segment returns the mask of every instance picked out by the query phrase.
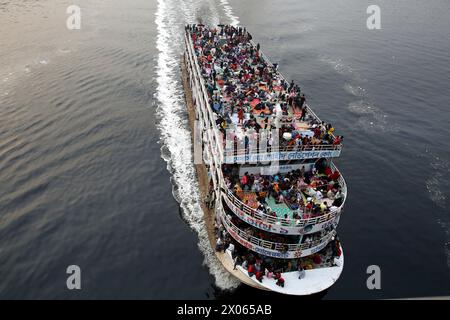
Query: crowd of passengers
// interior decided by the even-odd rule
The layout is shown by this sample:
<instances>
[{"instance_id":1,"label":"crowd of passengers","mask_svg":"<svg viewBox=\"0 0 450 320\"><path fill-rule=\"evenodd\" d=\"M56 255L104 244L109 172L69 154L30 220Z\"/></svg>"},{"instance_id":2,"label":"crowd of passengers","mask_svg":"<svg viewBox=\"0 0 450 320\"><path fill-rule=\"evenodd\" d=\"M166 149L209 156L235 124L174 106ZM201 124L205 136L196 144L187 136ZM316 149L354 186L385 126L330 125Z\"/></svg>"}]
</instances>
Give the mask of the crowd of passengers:
<instances>
[{"instance_id":1,"label":"crowd of passengers","mask_svg":"<svg viewBox=\"0 0 450 320\"><path fill-rule=\"evenodd\" d=\"M273 130L277 130L275 125L261 127L261 126L255 119L254 115L250 114L250 119L244 121L244 126L245 131L243 135L233 130L226 132L226 126L222 125L220 127L223 133L229 135L225 137L234 143L235 154L242 147L248 154L250 149L250 141L254 141L255 148L252 152L270 152L275 146L282 150L296 151L309 150L320 150L322 146L327 146L332 145L334 149L341 145L344 136L333 136L333 127L329 124L322 123L318 125L313 125L309 134L304 133L306 131L296 130L294 123L286 124L282 124L280 129L278 129L278 136L273 135ZM261 129L267 130L264 137L267 141L267 145L263 144L265 150L259 150L260 145L260 141L263 137L260 133ZM228 122L221 115L216 121L218 124ZM238 137L243 136L243 138Z\"/></svg>"},{"instance_id":2,"label":"crowd of passengers","mask_svg":"<svg viewBox=\"0 0 450 320\"><path fill-rule=\"evenodd\" d=\"M267 279L273 279L278 286L284 287L285 281L282 274L288 272L298 272L298 278L301 279L305 277L305 270L336 266L335 258L339 258L341 255L340 243L337 237L332 239L325 248L317 253L310 256L296 259L276 259L261 255L249 250L238 243L233 239L221 224L216 223L215 227L216 247L216 251L221 251L226 252L227 248L231 253L235 271L238 265L245 269L249 277L254 277L261 283Z\"/></svg>"},{"instance_id":3,"label":"crowd of passengers","mask_svg":"<svg viewBox=\"0 0 450 320\"><path fill-rule=\"evenodd\" d=\"M252 37L245 28L222 25L218 28L210 29L200 25L191 25L186 27L190 32L203 77L206 81L211 107L218 116L216 123L223 132L228 128L234 126L235 122L244 130L245 142L252 138L256 140L261 129L279 129L279 137L284 137L279 142L280 147L293 147L304 149L321 145L340 145L344 136L333 136L334 129L332 125L320 121L309 112L305 103L306 99L299 86L293 82L289 83L283 79L277 71L277 65L268 64L260 53L259 43L256 47L251 43ZM299 120L307 124L307 131L295 125Z\"/></svg>"},{"instance_id":4,"label":"crowd of passengers","mask_svg":"<svg viewBox=\"0 0 450 320\"><path fill-rule=\"evenodd\" d=\"M279 204L282 203L286 204L294 213L292 217L294 224L298 219L313 218L326 214L337 209L343 202L345 196L342 192L340 183L339 182L340 174L338 170L333 171L330 167L320 163L320 160L310 171L306 171L304 166L300 169L295 170L283 175L279 174L273 175L257 175L246 173L241 177L239 177L239 165L224 164L222 168L224 176L225 183L228 189L232 190L233 194L245 204L268 216L278 217L267 203L267 199L271 197ZM256 203L249 203L246 193L253 192L256 196ZM290 217L285 213L284 221L290 224Z\"/></svg>"},{"instance_id":5,"label":"crowd of passengers","mask_svg":"<svg viewBox=\"0 0 450 320\"><path fill-rule=\"evenodd\" d=\"M306 249L318 244L316 242L322 239L334 229L334 225L331 225L321 231L306 235L304 235L302 240L300 235L282 235L262 230L254 227L248 224L226 209L226 213L229 221L241 231L239 236L250 242L252 237L265 241L271 242L273 244L269 247L267 243L263 246L267 249L276 250L284 253L289 250L289 245L297 245L301 242L302 245L306 245Z\"/></svg>"}]
</instances>

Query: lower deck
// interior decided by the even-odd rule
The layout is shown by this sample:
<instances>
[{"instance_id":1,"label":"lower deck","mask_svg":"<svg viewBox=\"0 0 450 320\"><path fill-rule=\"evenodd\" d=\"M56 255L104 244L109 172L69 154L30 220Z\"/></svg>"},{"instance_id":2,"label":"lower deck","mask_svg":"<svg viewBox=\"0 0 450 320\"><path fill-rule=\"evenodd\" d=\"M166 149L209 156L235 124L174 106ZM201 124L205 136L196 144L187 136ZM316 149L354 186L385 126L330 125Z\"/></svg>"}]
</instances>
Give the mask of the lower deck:
<instances>
[{"instance_id":1,"label":"lower deck","mask_svg":"<svg viewBox=\"0 0 450 320\"><path fill-rule=\"evenodd\" d=\"M277 285L277 280L272 278L264 277L261 282L257 280L255 276L249 277L247 271L241 266L236 266L240 274L240 280L243 276L247 281L251 280L253 284L260 286L268 290L284 294L303 296L315 294L326 290L332 286L339 278L343 270L344 262L343 252L340 257L334 259L335 266L331 267L318 268L304 271L304 276L299 280L299 271L294 271L281 273L281 275L284 280L284 287ZM229 264L233 266L233 262L231 253L228 249L225 254Z\"/></svg>"}]
</instances>

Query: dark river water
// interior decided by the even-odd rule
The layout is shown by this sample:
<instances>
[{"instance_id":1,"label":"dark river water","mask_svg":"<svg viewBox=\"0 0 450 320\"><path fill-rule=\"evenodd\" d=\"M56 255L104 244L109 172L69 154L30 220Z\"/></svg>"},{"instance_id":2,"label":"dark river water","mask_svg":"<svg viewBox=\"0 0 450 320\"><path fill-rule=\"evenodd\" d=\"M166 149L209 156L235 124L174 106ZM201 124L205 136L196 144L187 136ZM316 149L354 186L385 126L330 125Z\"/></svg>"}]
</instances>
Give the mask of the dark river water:
<instances>
[{"instance_id":1,"label":"dark river water","mask_svg":"<svg viewBox=\"0 0 450 320\"><path fill-rule=\"evenodd\" d=\"M183 29L184 23L238 23L247 27L267 55L280 65L281 72L289 79L295 79L306 93L310 104L322 119L332 122L338 134L345 135L344 151L337 162L347 181L350 194L338 229L345 253L345 267L341 279L325 294L325 299L364 298L387 298L450 295L450 32L450 2L446 0L421 1L309 0L158 0L98 0L94 1L4 0L0 2L0 299L88 298L139 299L211 299L223 297L258 297L262 292L240 286L217 263L207 240L192 161L191 145L180 77ZM82 269L82 291L69 291L66 286L66 267L77 264ZM70 30L66 28L67 7L75 2L81 9L81 30ZM381 30L368 30L366 9L372 3L381 7ZM368 291L366 268L377 264L381 269L381 290ZM277 295L268 295L273 299L282 299Z\"/></svg>"}]
</instances>

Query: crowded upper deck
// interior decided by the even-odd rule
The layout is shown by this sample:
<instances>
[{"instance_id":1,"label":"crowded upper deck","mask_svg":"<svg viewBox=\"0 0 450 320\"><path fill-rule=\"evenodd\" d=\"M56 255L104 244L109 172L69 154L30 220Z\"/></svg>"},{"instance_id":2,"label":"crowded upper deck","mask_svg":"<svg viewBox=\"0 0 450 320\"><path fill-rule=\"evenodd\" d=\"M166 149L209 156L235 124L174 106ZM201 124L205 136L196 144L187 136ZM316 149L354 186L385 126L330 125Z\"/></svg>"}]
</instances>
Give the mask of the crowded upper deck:
<instances>
[{"instance_id":1,"label":"crowded upper deck","mask_svg":"<svg viewBox=\"0 0 450 320\"><path fill-rule=\"evenodd\" d=\"M264 221L271 221L286 226L298 226L302 220L323 216L331 212L335 212L343 205L346 195L345 185L338 170L320 162L307 168L303 167L286 173L269 174L253 173L246 172L239 174L239 166L235 165L224 164L222 168L226 187L232 192L233 196L247 206L258 212Z\"/></svg>"},{"instance_id":2,"label":"crowded upper deck","mask_svg":"<svg viewBox=\"0 0 450 320\"><path fill-rule=\"evenodd\" d=\"M206 85L210 106L217 116L216 124L223 134L227 133L227 139L242 140L247 150L249 140L258 141L261 137L261 130L268 130L268 136L263 136L269 141L269 145L273 143L273 138L271 131L278 130L278 146L284 149L308 150L326 147L337 148L341 146L343 136L334 136L334 128L331 124L321 121L306 104L306 98L300 87L292 81L288 83L277 70L277 65L269 62L260 51L259 44L255 46L249 32L244 28L222 25L217 28L207 28L202 25L192 25L185 27L191 37L202 75Z\"/></svg>"}]
</instances>

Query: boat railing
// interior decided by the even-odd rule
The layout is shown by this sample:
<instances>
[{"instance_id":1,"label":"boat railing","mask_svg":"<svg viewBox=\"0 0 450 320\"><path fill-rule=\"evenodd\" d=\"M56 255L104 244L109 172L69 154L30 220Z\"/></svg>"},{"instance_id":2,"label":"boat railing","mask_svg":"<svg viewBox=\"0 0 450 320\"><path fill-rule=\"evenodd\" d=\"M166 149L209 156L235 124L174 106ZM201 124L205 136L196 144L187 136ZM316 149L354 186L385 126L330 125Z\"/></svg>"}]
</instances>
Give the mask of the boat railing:
<instances>
[{"instance_id":1,"label":"boat railing","mask_svg":"<svg viewBox=\"0 0 450 320\"><path fill-rule=\"evenodd\" d=\"M343 200L340 206L333 210L327 213L317 217L297 219L288 219L272 216L264 213L249 206L236 197L230 189L226 186L222 172L219 169L219 178L222 188L222 192L227 202L231 203L234 207L239 209L245 215L262 223L266 223L274 225L279 225L289 227L299 227L312 226L329 221L335 218L339 212L340 214L344 207L347 196L347 186L342 174L339 175L338 182L343 196ZM332 161L330 166L331 170L340 172L334 163ZM302 212L298 211L298 214L307 215L313 213L306 211ZM236 215L239 212L234 211L230 208Z\"/></svg>"},{"instance_id":2,"label":"boat railing","mask_svg":"<svg viewBox=\"0 0 450 320\"><path fill-rule=\"evenodd\" d=\"M316 122L321 123L322 123L322 121L317 115L310 107L307 103L305 103L307 114L309 114L314 118ZM265 61L266 63L272 67L274 67L274 65L269 57L266 55L260 50L259 52L262 57ZM277 70L277 74L279 75L281 79L288 83L285 77ZM256 49L256 45L254 41L252 40L250 40L250 42ZM332 134L331 135L334 141L335 136L336 135Z\"/></svg>"},{"instance_id":3,"label":"boat railing","mask_svg":"<svg viewBox=\"0 0 450 320\"><path fill-rule=\"evenodd\" d=\"M221 143L223 140L223 136L219 129L214 124L216 120L210 107L210 99L206 91L205 81L202 76L198 62L197 56L194 51L194 48L191 37L189 35L188 31L186 31L185 36L185 41L187 49L189 62L190 64L196 70L192 74L195 78L198 83L198 88L199 92L194 93L199 96L203 103L202 112L206 110L206 116L208 119L214 132L214 136L216 140L217 149L219 153L220 161L223 161L223 148L221 147Z\"/></svg>"},{"instance_id":4,"label":"boat railing","mask_svg":"<svg viewBox=\"0 0 450 320\"><path fill-rule=\"evenodd\" d=\"M244 203L234 195L232 191L228 189L225 189L225 195L230 203L231 203L243 213L249 217L257 220L262 223L266 223L274 225L279 225L287 227L299 227L312 226L326 222L334 219L341 210L343 206L342 205L334 210L320 216L310 218L292 219L288 219L277 217L272 216L264 213L253 208ZM312 211L305 210L300 214L305 215L313 215Z\"/></svg>"},{"instance_id":5,"label":"boat railing","mask_svg":"<svg viewBox=\"0 0 450 320\"><path fill-rule=\"evenodd\" d=\"M224 225L227 230L233 237L237 236L238 237L237 241L242 243L243 241L262 248L265 249L278 251L284 253L296 252L300 252L322 246L330 241L336 234L335 230L330 231L326 235L319 239L299 244L293 244L279 243L266 240L258 238L250 234L234 225L229 216L225 214L224 210L220 210L222 221Z\"/></svg>"},{"instance_id":6,"label":"boat railing","mask_svg":"<svg viewBox=\"0 0 450 320\"><path fill-rule=\"evenodd\" d=\"M341 193L344 195L342 203L340 207L341 208L343 208L344 207L347 196L347 185L345 180L342 174L340 174L338 179L338 182L341 187ZM332 161L330 167L332 171L337 171L340 173L340 172L336 166Z\"/></svg>"},{"instance_id":7,"label":"boat railing","mask_svg":"<svg viewBox=\"0 0 450 320\"><path fill-rule=\"evenodd\" d=\"M327 144L323 145L304 145L296 146L298 145L287 146L271 147L267 147L267 150L258 150L258 148L233 148L231 155L237 156L248 154L253 154L270 153L291 152L314 151L336 151L334 150L342 151L342 144L337 145ZM227 149L227 156L230 155L228 151Z\"/></svg>"},{"instance_id":8,"label":"boat railing","mask_svg":"<svg viewBox=\"0 0 450 320\"><path fill-rule=\"evenodd\" d=\"M214 117L210 106L211 100L206 90L205 81L202 75L200 66L198 64L198 58L195 52L190 32L187 30L185 34L185 41L189 56L189 58L195 69L196 79L199 83L199 87L202 100L204 100L207 114L207 117L215 132L214 135L217 141L222 141L222 144L217 143L219 155L222 162L224 159L223 155L224 153L225 136L220 132L218 126L214 125L217 117ZM270 153L296 152L311 151L341 151L342 147L342 144L335 145L333 144L320 144L316 145L288 146L273 147L270 151ZM305 106L308 114L318 123L322 123L321 120L309 106L307 103ZM234 150L234 156L240 156L248 153L248 150L244 149ZM260 51L261 56L269 65L274 66L271 61L264 53ZM277 73L282 80L287 81L282 74L277 71ZM334 142L335 137L332 133L331 137ZM252 45L256 47L255 43L251 40ZM255 151L250 154L255 154ZM258 150L256 154L260 153Z\"/></svg>"}]
</instances>

